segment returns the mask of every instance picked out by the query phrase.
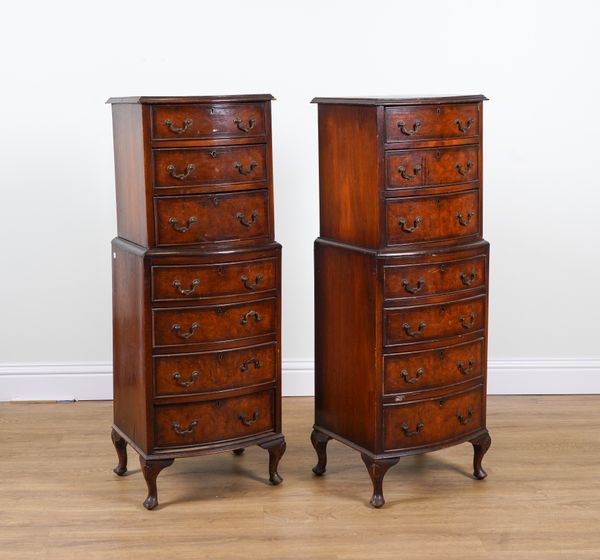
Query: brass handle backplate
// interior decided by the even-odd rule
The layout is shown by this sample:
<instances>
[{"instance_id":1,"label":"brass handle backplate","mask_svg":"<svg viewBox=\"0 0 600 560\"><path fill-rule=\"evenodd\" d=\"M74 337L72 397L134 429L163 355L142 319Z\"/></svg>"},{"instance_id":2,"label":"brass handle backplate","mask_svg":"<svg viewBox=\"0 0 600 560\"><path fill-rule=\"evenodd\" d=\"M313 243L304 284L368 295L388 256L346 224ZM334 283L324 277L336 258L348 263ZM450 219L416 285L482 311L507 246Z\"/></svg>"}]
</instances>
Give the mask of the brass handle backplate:
<instances>
[{"instance_id":1,"label":"brass handle backplate","mask_svg":"<svg viewBox=\"0 0 600 560\"><path fill-rule=\"evenodd\" d=\"M421 127L421 123L418 119L413 123L412 129L407 127L406 123L404 121L400 121L396 124L402 133L408 136L411 136L417 132L417 130Z\"/></svg>"},{"instance_id":2,"label":"brass handle backplate","mask_svg":"<svg viewBox=\"0 0 600 560\"><path fill-rule=\"evenodd\" d=\"M184 233L188 232L191 228L198 220L194 215L187 220L187 225L178 225L178 220L174 217L169 217L168 223L172 225L173 229L179 232Z\"/></svg>"},{"instance_id":3,"label":"brass handle backplate","mask_svg":"<svg viewBox=\"0 0 600 560\"><path fill-rule=\"evenodd\" d=\"M251 363L253 365L255 369L260 369L262 366L261 362L257 359L255 358L251 358L246 361L240 366L240 371L243 372L248 370Z\"/></svg>"},{"instance_id":4,"label":"brass handle backplate","mask_svg":"<svg viewBox=\"0 0 600 560\"><path fill-rule=\"evenodd\" d=\"M455 167L460 175L465 176L468 174L471 169L472 169L473 165L472 161L468 160L464 169L463 166L459 163L455 163Z\"/></svg>"},{"instance_id":5,"label":"brass handle backplate","mask_svg":"<svg viewBox=\"0 0 600 560\"><path fill-rule=\"evenodd\" d=\"M469 316L469 322L467 322L467 317L463 315L459 316L459 321L465 329L471 329L475 324L476 317L476 313L475 312L471 312Z\"/></svg>"},{"instance_id":6,"label":"brass handle backplate","mask_svg":"<svg viewBox=\"0 0 600 560\"><path fill-rule=\"evenodd\" d=\"M402 327L406 334L411 337L416 337L422 334L423 330L427 327L425 322L421 322L418 326L416 331L412 331L411 329L411 325L408 323L403 323Z\"/></svg>"},{"instance_id":7,"label":"brass handle backplate","mask_svg":"<svg viewBox=\"0 0 600 560\"><path fill-rule=\"evenodd\" d=\"M461 361L457 362L457 367L460 372L464 375L468 375L472 372L475 365L475 361L473 359L469 359L467 364L469 365L465 366L464 362Z\"/></svg>"},{"instance_id":8,"label":"brass handle backplate","mask_svg":"<svg viewBox=\"0 0 600 560\"><path fill-rule=\"evenodd\" d=\"M410 287L410 280L408 279L403 279L401 283L404 288L406 292L413 294L414 294L420 291L425 285L425 281L423 278L419 278L415 286Z\"/></svg>"},{"instance_id":9,"label":"brass handle backplate","mask_svg":"<svg viewBox=\"0 0 600 560\"><path fill-rule=\"evenodd\" d=\"M180 324L172 324L171 330L179 337L184 339L188 339L194 335L199 326L198 322L193 322L188 332L181 332L181 328L182 328Z\"/></svg>"},{"instance_id":10,"label":"brass handle backplate","mask_svg":"<svg viewBox=\"0 0 600 560\"><path fill-rule=\"evenodd\" d=\"M466 125L463 125L461 121L458 119L455 120L455 123L458 128L461 132L466 133L471 127L473 123L473 119L469 118L466 122Z\"/></svg>"},{"instance_id":11,"label":"brass handle backplate","mask_svg":"<svg viewBox=\"0 0 600 560\"><path fill-rule=\"evenodd\" d=\"M251 215L251 220L247 220L242 212L238 212L236 213L236 217L244 227L249 227L255 224L257 220L258 215L258 211L254 210Z\"/></svg>"},{"instance_id":12,"label":"brass handle backplate","mask_svg":"<svg viewBox=\"0 0 600 560\"><path fill-rule=\"evenodd\" d=\"M465 272L461 273L459 277L462 283L467 286L470 286L474 281L477 277L477 273L476 271L472 271L468 276Z\"/></svg>"},{"instance_id":13,"label":"brass handle backplate","mask_svg":"<svg viewBox=\"0 0 600 560\"><path fill-rule=\"evenodd\" d=\"M171 425L174 432L181 436L186 436L192 434L195 430L198 424L198 419L193 419L190 423L188 429L182 430L181 426L177 421L173 421Z\"/></svg>"},{"instance_id":14,"label":"brass handle backplate","mask_svg":"<svg viewBox=\"0 0 600 560\"><path fill-rule=\"evenodd\" d=\"M456 217L458 221L461 226L467 226L470 222L474 215L474 211L468 211L467 214L466 219L464 218L461 212L456 212Z\"/></svg>"},{"instance_id":15,"label":"brass handle backplate","mask_svg":"<svg viewBox=\"0 0 600 560\"><path fill-rule=\"evenodd\" d=\"M418 368L414 377L411 378L409 372L406 370L402 370L400 373L401 376L406 383L413 384L417 383L423 376L424 372L424 368Z\"/></svg>"},{"instance_id":16,"label":"brass handle backplate","mask_svg":"<svg viewBox=\"0 0 600 560\"><path fill-rule=\"evenodd\" d=\"M234 123L236 124L238 129L244 132L248 132L253 128L256 123L256 118L251 117L248 121L248 125L246 126L244 125L242 120L239 118L234 119Z\"/></svg>"},{"instance_id":17,"label":"brass handle backplate","mask_svg":"<svg viewBox=\"0 0 600 560\"><path fill-rule=\"evenodd\" d=\"M409 428L408 424L404 423L401 424L400 427L406 437L413 437L420 433L422 430L424 426L423 420L419 420L417 424L416 429L415 431L410 431Z\"/></svg>"},{"instance_id":18,"label":"brass handle backplate","mask_svg":"<svg viewBox=\"0 0 600 560\"><path fill-rule=\"evenodd\" d=\"M417 177L422 168L422 166L418 164L414 166L412 175L408 173L407 174L406 167L402 166L402 165L398 167L398 171L403 179L407 180L411 180Z\"/></svg>"},{"instance_id":19,"label":"brass handle backplate","mask_svg":"<svg viewBox=\"0 0 600 560\"><path fill-rule=\"evenodd\" d=\"M252 290L256 289L263 278L263 275L260 273L255 276L255 280L254 283L253 283L249 281L249 277L247 275L243 275L241 276L241 280L244 286L248 289Z\"/></svg>"},{"instance_id":20,"label":"brass handle backplate","mask_svg":"<svg viewBox=\"0 0 600 560\"><path fill-rule=\"evenodd\" d=\"M169 119L165 120L163 124L172 132L179 134L183 133L188 128L193 124L193 120L187 117L183 122L183 126L179 127L175 126L173 122Z\"/></svg>"},{"instance_id":21,"label":"brass handle backplate","mask_svg":"<svg viewBox=\"0 0 600 560\"><path fill-rule=\"evenodd\" d=\"M166 169L170 176L176 179L183 181L189 176L191 172L195 170L195 165L191 163L186 166L184 173L177 174L175 165L173 164L168 165Z\"/></svg>"},{"instance_id":22,"label":"brass handle backplate","mask_svg":"<svg viewBox=\"0 0 600 560\"><path fill-rule=\"evenodd\" d=\"M262 317L257 311L251 310L241 317L240 324L244 325L248 323L250 317L254 317L256 322L262 321Z\"/></svg>"},{"instance_id":23,"label":"brass handle backplate","mask_svg":"<svg viewBox=\"0 0 600 560\"><path fill-rule=\"evenodd\" d=\"M181 281L177 280L173 281L172 285L181 295L190 296L200 284L200 279L193 279L191 285L190 289L183 289Z\"/></svg>"},{"instance_id":24,"label":"brass handle backplate","mask_svg":"<svg viewBox=\"0 0 600 560\"><path fill-rule=\"evenodd\" d=\"M401 225L401 230L408 233L412 233L413 232L418 228L422 221L422 217L421 216L417 216L414 220L413 222L413 226L406 226L406 219L402 217L398 218L397 222L400 227Z\"/></svg>"},{"instance_id":25,"label":"brass handle backplate","mask_svg":"<svg viewBox=\"0 0 600 560\"><path fill-rule=\"evenodd\" d=\"M461 411L457 412L456 417L460 424L465 425L469 424L473 419L473 410L474 409L470 408L467 410L467 414L468 415L464 416Z\"/></svg>"},{"instance_id":26,"label":"brass handle backplate","mask_svg":"<svg viewBox=\"0 0 600 560\"><path fill-rule=\"evenodd\" d=\"M198 371L193 371L190 376L190 380L184 381L182 379L182 375L178 372L173 372L172 377L176 384L182 387L186 388L191 386L195 383L198 378L200 374Z\"/></svg>"},{"instance_id":27,"label":"brass handle backplate","mask_svg":"<svg viewBox=\"0 0 600 560\"><path fill-rule=\"evenodd\" d=\"M248 418L245 414L240 414L238 417L241 422L246 426L250 426L256 423L260 415L260 411L257 408L253 413L252 417Z\"/></svg>"},{"instance_id":28,"label":"brass handle backplate","mask_svg":"<svg viewBox=\"0 0 600 560\"><path fill-rule=\"evenodd\" d=\"M238 168L239 173L246 176L250 174L258 165L258 162L252 160L247 171L243 169L244 165L240 162L234 162L234 166L237 170Z\"/></svg>"}]
</instances>

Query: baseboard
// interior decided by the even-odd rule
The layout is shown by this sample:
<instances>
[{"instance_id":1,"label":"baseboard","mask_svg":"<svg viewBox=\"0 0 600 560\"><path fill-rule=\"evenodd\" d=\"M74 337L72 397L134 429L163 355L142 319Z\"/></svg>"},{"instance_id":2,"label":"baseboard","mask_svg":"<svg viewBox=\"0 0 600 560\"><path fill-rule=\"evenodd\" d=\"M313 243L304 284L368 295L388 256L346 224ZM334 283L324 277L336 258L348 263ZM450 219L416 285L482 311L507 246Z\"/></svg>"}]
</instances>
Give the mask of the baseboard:
<instances>
[{"instance_id":1,"label":"baseboard","mask_svg":"<svg viewBox=\"0 0 600 560\"><path fill-rule=\"evenodd\" d=\"M103 400L112 399L112 367L110 363L72 364L0 364L0 401L61 400ZM600 358L594 359L530 359L490 360L488 367L489 373L488 394L600 394ZM314 363L309 360L283 360L283 396L312 396L314 392Z\"/></svg>"}]
</instances>

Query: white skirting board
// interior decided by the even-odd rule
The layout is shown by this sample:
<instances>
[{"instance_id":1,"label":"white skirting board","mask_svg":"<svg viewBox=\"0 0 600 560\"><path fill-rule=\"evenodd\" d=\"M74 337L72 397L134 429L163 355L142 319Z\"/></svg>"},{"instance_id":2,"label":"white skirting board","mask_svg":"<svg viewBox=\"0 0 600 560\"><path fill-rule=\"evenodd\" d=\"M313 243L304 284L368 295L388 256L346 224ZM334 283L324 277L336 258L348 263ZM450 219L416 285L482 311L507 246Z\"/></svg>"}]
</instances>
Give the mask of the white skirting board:
<instances>
[{"instance_id":1,"label":"white skirting board","mask_svg":"<svg viewBox=\"0 0 600 560\"><path fill-rule=\"evenodd\" d=\"M58 363L54 364L0 364L0 401L106 400L112 398L112 367L110 363ZM489 373L488 394L600 394L600 358L594 359L522 359L490 360L488 367ZM286 361L282 363L283 375L283 396L312 396L314 391L314 363L310 361Z\"/></svg>"}]
</instances>

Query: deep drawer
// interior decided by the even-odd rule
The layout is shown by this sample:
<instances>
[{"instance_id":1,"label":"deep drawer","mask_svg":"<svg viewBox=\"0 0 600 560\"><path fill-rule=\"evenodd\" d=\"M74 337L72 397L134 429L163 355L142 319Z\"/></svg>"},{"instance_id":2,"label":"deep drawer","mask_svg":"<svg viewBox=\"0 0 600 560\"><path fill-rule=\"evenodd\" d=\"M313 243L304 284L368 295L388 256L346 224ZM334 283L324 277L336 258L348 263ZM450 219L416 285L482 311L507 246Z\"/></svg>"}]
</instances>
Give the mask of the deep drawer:
<instances>
[{"instance_id":1,"label":"deep drawer","mask_svg":"<svg viewBox=\"0 0 600 560\"><path fill-rule=\"evenodd\" d=\"M277 308L276 302L274 298L234 304L219 305L189 308L175 308L153 309L153 338L155 347L188 345L209 342L249 338L262 335L275 333Z\"/></svg>"},{"instance_id":2,"label":"deep drawer","mask_svg":"<svg viewBox=\"0 0 600 560\"><path fill-rule=\"evenodd\" d=\"M482 385L475 388L467 392L410 403L394 405L388 405L384 407L384 446L386 451L424 446L443 442L460 436L476 430L482 426Z\"/></svg>"},{"instance_id":3,"label":"deep drawer","mask_svg":"<svg viewBox=\"0 0 600 560\"><path fill-rule=\"evenodd\" d=\"M388 309L384 309L384 337L386 345L405 344L419 342L423 340L438 339L462 335L483 329L485 325L486 301L486 295L444 303Z\"/></svg>"},{"instance_id":4,"label":"deep drawer","mask_svg":"<svg viewBox=\"0 0 600 560\"><path fill-rule=\"evenodd\" d=\"M176 355L154 357L154 370L155 396L171 396L211 392L275 381L276 377L277 350L275 342L265 345L212 352Z\"/></svg>"},{"instance_id":5,"label":"deep drawer","mask_svg":"<svg viewBox=\"0 0 600 560\"><path fill-rule=\"evenodd\" d=\"M195 403L155 407L156 441L158 447L173 446L177 447L201 444L245 437L274 429L274 392L269 390L240 397Z\"/></svg>"},{"instance_id":6,"label":"deep drawer","mask_svg":"<svg viewBox=\"0 0 600 560\"><path fill-rule=\"evenodd\" d=\"M388 199L386 203L386 229L388 245L394 245L463 237L476 234L479 230L479 190L471 190L455 194L398 198Z\"/></svg>"},{"instance_id":7,"label":"deep drawer","mask_svg":"<svg viewBox=\"0 0 600 560\"><path fill-rule=\"evenodd\" d=\"M386 142L402 142L428 139L461 138L479 136L479 106L475 104L450 104L444 105L409 107L390 107L385 109Z\"/></svg>"},{"instance_id":8,"label":"deep drawer","mask_svg":"<svg viewBox=\"0 0 600 560\"><path fill-rule=\"evenodd\" d=\"M484 355L484 347L483 338L474 342L438 348L420 352L411 352L384 356L384 394L392 394L410 391L418 391L458 383L476 378L482 375Z\"/></svg>"},{"instance_id":9,"label":"deep drawer","mask_svg":"<svg viewBox=\"0 0 600 560\"><path fill-rule=\"evenodd\" d=\"M224 242L232 242L269 237L269 197L267 189L249 192L222 194L155 198L156 230L157 244L162 246Z\"/></svg>"},{"instance_id":10,"label":"deep drawer","mask_svg":"<svg viewBox=\"0 0 600 560\"><path fill-rule=\"evenodd\" d=\"M202 139L255 136L265 135L265 105L261 103L251 104L193 104L171 105L157 105L152 108L152 139Z\"/></svg>"}]
</instances>

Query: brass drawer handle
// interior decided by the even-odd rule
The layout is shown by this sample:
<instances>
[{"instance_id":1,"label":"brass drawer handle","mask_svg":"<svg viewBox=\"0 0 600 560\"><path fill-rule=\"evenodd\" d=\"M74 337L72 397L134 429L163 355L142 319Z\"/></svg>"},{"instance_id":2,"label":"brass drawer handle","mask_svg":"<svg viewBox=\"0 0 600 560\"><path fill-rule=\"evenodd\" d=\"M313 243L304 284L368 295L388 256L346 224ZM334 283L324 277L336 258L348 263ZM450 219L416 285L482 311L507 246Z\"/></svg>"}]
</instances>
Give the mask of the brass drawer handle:
<instances>
[{"instance_id":1,"label":"brass drawer handle","mask_svg":"<svg viewBox=\"0 0 600 560\"><path fill-rule=\"evenodd\" d=\"M172 377L176 384L179 386L187 388L191 386L195 383L198 378L200 374L198 371L193 371L190 376L190 380L186 381L182 381L182 375L178 372L173 372Z\"/></svg>"},{"instance_id":2,"label":"brass drawer handle","mask_svg":"<svg viewBox=\"0 0 600 560\"><path fill-rule=\"evenodd\" d=\"M176 168L174 164L168 165L166 169L170 176L176 179L183 181L189 176L191 172L195 170L195 165L191 163L186 166L184 173L179 174L176 172Z\"/></svg>"},{"instance_id":3,"label":"brass drawer handle","mask_svg":"<svg viewBox=\"0 0 600 560\"><path fill-rule=\"evenodd\" d=\"M256 409L253 414L251 418L247 418L245 414L239 414L238 419L246 426L250 426L256 423L260 415L260 410Z\"/></svg>"},{"instance_id":4,"label":"brass drawer handle","mask_svg":"<svg viewBox=\"0 0 600 560\"><path fill-rule=\"evenodd\" d=\"M421 216L417 216L414 221L412 226L406 226L406 219L402 217L398 218L397 223L401 226L401 230L408 233L412 233L413 232L418 228L422 221L422 217Z\"/></svg>"},{"instance_id":5,"label":"brass drawer handle","mask_svg":"<svg viewBox=\"0 0 600 560\"><path fill-rule=\"evenodd\" d=\"M234 165L235 168L238 169L239 173L245 176L249 175L258 165L259 164L255 161L251 161L248 171L243 169L243 164L240 162L235 162Z\"/></svg>"},{"instance_id":6,"label":"brass drawer handle","mask_svg":"<svg viewBox=\"0 0 600 560\"><path fill-rule=\"evenodd\" d=\"M472 271L469 276L464 272L460 274L460 279L463 284L467 286L470 286L477 277L477 273L476 271Z\"/></svg>"},{"instance_id":7,"label":"brass drawer handle","mask_svg":"<svg viewBox=\"0 0 600 560\"><path fill-rule=\"evenodd\" d=\"M406 172L406 168L404 166L400 166L398 167L398 171L403 179L407 180L411 180L417 177L418 173L421 171L422 167L421 165L416 165L413 169L413 175L411 175Z\"/></svg>"},{"instance_id":8,"label":"brass drawer handle","mask_svg":"<svg viewBox=\"0 0 600 560\"><path fill-rule=\"evenodd\" d=\"M193 124L193 120L187 117L183 122L183 127L176 127L170 119L165 120L163 124L172 132L179 134L183 133L188 128Z\"/></svg>"},{"instance_id":9,"label":"brass drawer handle","mask_svg":"<svg viewBox=\"0 0 600 560\"><path fill-rule=\"evenodd\" d=\"M244 286L248 289L252 290L256 289L263 278L263 275L260 273L255 276L255 282L253 283L249 282L249 277L245 275L241 275L241 280Z\"/></svg>"},{"instance_id":10,"label":"brass drawer handle","mask_svg":"<svg viewBox=\"0 0 600 560\"><path fill-rule=\"evenodd\" d=\"M243 121L239 118L234 119L234 123L236 124L238 129L244 132L248 132L253 128L256 123L256 118L251 117L248 121L248 126L243 126Z\"/></svg>"},{"instance_id":11,"label":"brass drawer handle","mask_svg":"<svg viewBox=\"0 0 600 560\"><path fill-rule=\"evenodd\" d=\"M468 362L468 366L465 366L464 362L460 361L457 363L457 367L460 372L464 375L468 375L472 372L475 365L475 361L473 359L469 359Z\"/></svg>"},{"instance_id":12,"label":"brass drawer handle","mask_svg":"<svg viewBox=\"0 0 600 560\"><path fill-rule=\"evenodd\" d=\"M236 213L236 217L244 227L249 227L255 224L257 220L258 215L258 211L254 210L251 215L251 220L247 220L242 212L238 212Z\"/></svg>"},{"instance_id":13,"label":"brass drawer handle","mask_svg":"<svg viewBox=\"0 0 600 560\"><path fill-rule=\"evenodd\" d=\"M411 331L411 327L409 323L403 323L402 327L406 334L411 337L416 337L422 334L423 330L427 327L425 322L421 322L418 326L417 330L415 331Z\"/></svg>"},{"instance_id":14,"label":"brass drawer handle","mask_svg":"<svg viewBox=\"0 0 600 560\"><path fill-rule=\"evenodd\" d=\"M421 121L417 120L416 120L413 125L412 129L407 128L406 124L404 121L400 121L396 124L402 133L408 136L411 136L417 132L417 131L421 126Z\"/></svg>"},{"instance_id":15,"label":"brass drawer handle","mask_svg":"<svg viewBox=\"0 0 600 560\"><path fill-rule=\"evenodd\" d=\"M186 436L192 434L195 430L198 424L198 419L193 419L190 423L188 428L184 430L181 429L181 425L176 421L173 421L171 425L174 432L178 435L182 436Z\"/></svg>"},{"instance_id":16,"label":"brass drawer handle","mask_svg":"<svg viewBox=\"0 0 600 560\"><path fill-rule=\"evenodd\" d=\"M179 337L183 339L188 339L194 335L199 326L198 322L193 322L190 329L188 332L181 332L181 328L182 328L180 324L172 324L171 330Z\"/></svg>"},{"instance_id":17,"label":"brass drawer handle","mask_svg":"<svg viewBox=\"0 0 600 560\"><path fill-rule=\"evenodd\" d=\"M244 325L248 323L250 317L254 317L255 318L255 322L258 322L262 320L262 316L257 312L253 310L251 310L241 317L240 324Z\"/></svg>"},{"instance_id":18,"label":"brass drawer handle","mask_svg":"<svg viewBox=\"0 0 600 560\"><path fill-rule=\"evenodd\" d=\"M410 373L406 370L402 370L400 373L401 376L406 383L413 384L417 383L423 376L424 372L424 368L418 368L414 377L410 378Z\"/></svg>"},{"instance_id":19,"label":"brass drawer handle","mask_svg":"<svg viewBox=\"0 0 600 560\"><path fill-rule=\"evenodd\" d=\"M169 217L168 223L172 225L173 229L179 232L184 233L188 232L191 228L198 220L194 215L187 220L187 225L178 225L178 220L174 217Z\"/></svg>"},{"instance_id":20,"label":"brass drawer handle","mask_svg":"<svg viewBox=\"0 0 600 560\"><path fill-rule=\"evenodd\" d=\"M414 287L410 287L410 280L407 279L403 279L401 283L404 288L406 292L413 294L414 294L420 291L425 285L425 281L423 278L419 278L415 286Z\"/></svg>"},{"instance_id":21,"label":"brass drawer handle","mask_svg":"<svg viewBox=\"0 0 600 560\"><path fill-rule=\"evenodd\" d=\"M463 166L459 163L455 163L455 167L460 175L465 176L467 175L472 168L473 167L473 163L469 160L464 169Z\"/></svg>"},{"instance_id":22,"label":"brass drawer handle","mask_svg":"<svg viewBox=\"0 0 600 560\"><path fill-rule=\"evenodd\" d=\"M458 221L461 226L467 226L470 222L473 216L474 216L474 212L473 211L469 211L468 210L466 219L464 219L462 214L463 213L459 212L456 213L456 217Z\"/></svg>"},{"instance_id":23,"label":"brass drawer handle","mask_svg":"<svg viewBox=\"0 0 600 560\"><path fill-rule=\"evenodd\" d=\"M467 319L464 315L459 316L459 321L465 329L471 329L475 324L476 317L476 313L475 312L471 312L469 316L470 322L466 323Z\"/></svg>"},{"instance_id":24,"label":"brass drawer handle","mask_svg":"<svg viewBox=\"0 0 600 560\"><path fill-rule=\"evenodd\" d=\"M466 122L466 125L463 125L459 119L456 119L455 122L456 125L461 132L466 133L471 127L473 123L473 119L469 118Z\"/></svg>"},{"instance_id":25,"label":"brass drawer handle","mask_svg":"<svg viewBox=\"0 0 600 560\"><path fill-rule=\"evenodd\" d=\"M469 424L473 419L473 412L472 408L469 408L467 412L466 418L462 413L461 411L457 412L456 417L460 424L465 425Z\"/></svg>"},{"instance_id":26,"label":"brass drawer handle","mask_svg":"<svg viewBox=\"0 0 600 560\"><path fill-rule=\"evenodd\" d=\"M240 367L240 371L243 372L247 371L249 368L250 364L254 365L255 370L256 369L260 369L262 366L261 362L257 359L255 358L251 358L243 363Z\"/></svg>"},{"instance_id":27,"label":"brass drawer handle","mask_svg":"<svg viewBox=\"0 0 600 560\"><path fill-rule=\"evenodd\" d=\"M200 284L200 279L193 279L191 285L191 289L183 289L181 281L177 280L177 279L173 281L172 285L181 295L190 296Z\"/></svg>"},{"instance_id":28,"label":"brass drawer handle","mask_svg":"<svg viewBox=\"0 0 600 560\"><path fill-rule=\"evenodd\" d=\"M401 424L400 427L404 433L405 437L413 437L420 433L422 430L424 426L423 420L419 420L417 424L416 429L415 431L410 431L409 428L408 424L404 423Z\"/></svg>"}]
</instances>

